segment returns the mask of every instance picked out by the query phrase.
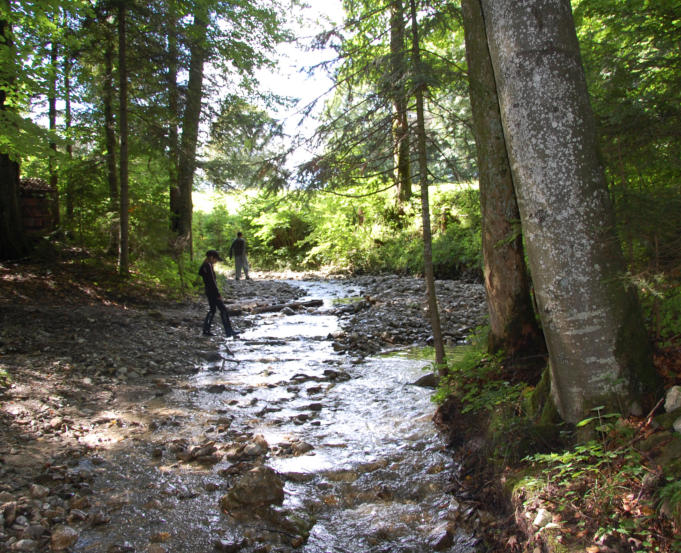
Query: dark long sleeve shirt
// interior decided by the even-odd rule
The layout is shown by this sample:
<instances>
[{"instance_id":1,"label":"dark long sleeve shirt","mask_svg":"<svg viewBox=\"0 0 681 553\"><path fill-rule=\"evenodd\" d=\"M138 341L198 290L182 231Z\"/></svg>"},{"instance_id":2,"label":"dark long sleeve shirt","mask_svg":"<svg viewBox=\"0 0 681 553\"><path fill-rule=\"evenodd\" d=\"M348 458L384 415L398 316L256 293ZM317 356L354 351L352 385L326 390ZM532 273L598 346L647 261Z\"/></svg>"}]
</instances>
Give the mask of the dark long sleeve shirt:
<instances>
[{"instance_id":1,"label":"dark long sleeve shirt","mask_svg":"<svg viewBox=\"0 0 681 553\"><path fill-rule=\"evenodd\" d=\"M243 256L246 252L246 241L242 238L236 238L232 243L229 250L229 257L236 256Z\"/></svg>"},{"instance_id":2,"label":"dark long sleeve shirt","mask_svg":"<svg viewBox=\"0 0 681 553\"><path fill-rule=\"evenodd\" d=\"M211 264L208 260L205 260L199 269L198 273L203 279L205 287L205 292L207 296L211 297L216 297L220 296L220 293L218 287L214 270Z\"/></svg>"}]
</instances>

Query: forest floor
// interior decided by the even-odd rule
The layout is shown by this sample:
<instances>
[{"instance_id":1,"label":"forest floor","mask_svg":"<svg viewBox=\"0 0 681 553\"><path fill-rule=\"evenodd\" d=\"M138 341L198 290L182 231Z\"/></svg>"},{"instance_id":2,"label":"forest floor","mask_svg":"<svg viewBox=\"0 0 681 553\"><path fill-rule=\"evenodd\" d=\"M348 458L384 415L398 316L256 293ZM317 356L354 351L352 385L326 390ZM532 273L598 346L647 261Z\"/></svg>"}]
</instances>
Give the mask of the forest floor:
<instances>
[{"instance_id":1,"label":"forest floor","mask_svg":"<svg viewBox=\"0 0 681 553\"><path fill-rule=\"evenodd\" d=\"M67 262L2 264L0 273L0 551L40 551L47 543L54 549L67 549L75 537L56 528L102 516L88 511L87 505L58 506L37 518L31 516L33 502L44 500L56 482L63 483L62 497L74 497L74 490L87 487L87 475L72 474L69 468L93 446L88 436L102 426L115 426L116 422L99 416L93 421L90 415L99 411L98 406L116 401L133 401L139 386L157 386L162 394L166 375L187 373L187 359L200 357L206 346L198 332L206 304L199 292L183 298L172 297L152 284L118 277L110 270L75 259ZM418 289L392 286L393 294L363 298L362 333L347 331L337 338L338 348L357 354L369 354L392 344L426 343L429 338ZM486 537L491 551L539 551L537 543L516 522L528 516L514 511L483 464L478 467L464 463L467 473L452 476L462 487L453 493L477 501L499 517ZM460 342L484 317L484 297L478 284L458 283L470 297L470 302L443 305L443 332L450 346ZM275 278L253 279L249 298L240 298L240 304L283 304L296 301L299 292ZM671 551L673 527L668 521L657 523L649 512L651 534L657 536L654 551ZM566 535L585 537L583 520L561 520ZM631 500L628 491L613 499L617 506L603 516L617 516ZM642 551L646 549L614 549L612 544L591 542L589 552ZM360 283L370 291L371 278L364 278ZM476 440L469 427L467 440ZM400 319L404 323L396 328L394 321ZM152 551L165 551L160 544ZM359 309L348 305L348 313ZM390 291L382 280L383 292Z\"/></svg>"}]
</instances>

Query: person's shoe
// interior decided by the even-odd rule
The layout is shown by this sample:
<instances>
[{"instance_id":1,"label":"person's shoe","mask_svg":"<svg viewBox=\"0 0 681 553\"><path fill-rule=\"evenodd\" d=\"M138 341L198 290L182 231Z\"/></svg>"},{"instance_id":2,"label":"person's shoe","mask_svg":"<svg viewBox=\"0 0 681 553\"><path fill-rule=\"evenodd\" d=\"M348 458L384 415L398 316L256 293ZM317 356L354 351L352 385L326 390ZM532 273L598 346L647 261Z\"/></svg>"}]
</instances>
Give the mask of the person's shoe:
<instances>
[{"instance_id":1,"label":"person's shoe","mask_svg":"<svg viewBox=\"0 0 681 553\"><path fill-rule=\"evenodd\" d=\"M232 337L236 339L239 335L241 333L236 332L232 330L232 331L229 332L225 334L227 338Z\"/></svg>"},{"instance_id":2,"label":"person's shoe","mask_svg":"<svg viewBox=\"0 0 681 553\"><path fill-rule=\"evenodd\" d=\"M202 334L204 336L214 336L214 334L212 332L208 331L203 331Z\"/></svg>"}]
</instances>

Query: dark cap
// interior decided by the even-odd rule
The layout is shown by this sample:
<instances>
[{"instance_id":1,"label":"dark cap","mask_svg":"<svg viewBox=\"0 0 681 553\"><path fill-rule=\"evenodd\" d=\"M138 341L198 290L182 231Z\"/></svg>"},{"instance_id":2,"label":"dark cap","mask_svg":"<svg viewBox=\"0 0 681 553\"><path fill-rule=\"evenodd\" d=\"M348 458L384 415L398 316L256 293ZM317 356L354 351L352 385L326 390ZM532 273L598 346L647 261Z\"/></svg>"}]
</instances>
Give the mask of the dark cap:
<instances>
[{"instance_id":1,"label":"dark cap","mask_svg":"<svg viewBox=\"0 0 681 553\"><path fill-rule=\"evenodd\" d=\"M206 253L206 257L213 257L217 258L218 261L223 261L223 260L218 251L214 250L208 250Z\"/></svg>"}]
</instances>

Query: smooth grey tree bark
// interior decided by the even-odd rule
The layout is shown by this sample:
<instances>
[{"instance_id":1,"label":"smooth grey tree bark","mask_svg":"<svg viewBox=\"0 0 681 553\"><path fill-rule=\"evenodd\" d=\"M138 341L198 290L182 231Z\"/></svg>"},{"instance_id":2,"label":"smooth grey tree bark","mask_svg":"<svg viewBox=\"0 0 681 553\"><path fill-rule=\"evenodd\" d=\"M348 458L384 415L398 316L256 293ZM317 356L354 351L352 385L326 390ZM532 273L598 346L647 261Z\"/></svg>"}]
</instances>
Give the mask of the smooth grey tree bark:
<instances>
[{"instance_id":1,"label":"smooth grey tree bark","mask_svg":"<svg viewBox=\"0 0 681 553\"><path fill-rule=\"evenodd\" d=\"M599 405L624 413L637 413L656 390L657 383L646 333L635 293L628 289L624 278L625 267L615 232L613 212L598 151L594 124L569 0L481 0L496 82L505 137L510 159L536 297L549 351L553 398L561 416L568 422L577 422Z\"/></svg>"},{"instance_id":2,"label":"smooth grey tree bark","mask_svg":"<svg viewBox=\"0 0 681 553\"><path fill-rule=\"evenodd\" d=\"M506 356L518 358L529 357L545 351L544 338L534 313L520 229L520 219L502 126L495 81L488 46L480 0L462 0L462 8L474 132L476 140L482 219L483 268L490 326L488 348L491 353L503 351Z\"/></svg>"}]
</instances>

